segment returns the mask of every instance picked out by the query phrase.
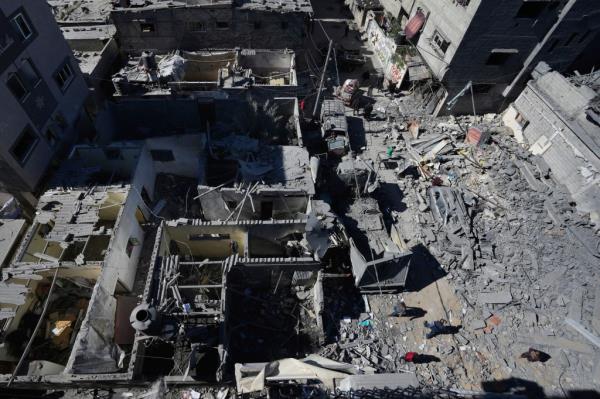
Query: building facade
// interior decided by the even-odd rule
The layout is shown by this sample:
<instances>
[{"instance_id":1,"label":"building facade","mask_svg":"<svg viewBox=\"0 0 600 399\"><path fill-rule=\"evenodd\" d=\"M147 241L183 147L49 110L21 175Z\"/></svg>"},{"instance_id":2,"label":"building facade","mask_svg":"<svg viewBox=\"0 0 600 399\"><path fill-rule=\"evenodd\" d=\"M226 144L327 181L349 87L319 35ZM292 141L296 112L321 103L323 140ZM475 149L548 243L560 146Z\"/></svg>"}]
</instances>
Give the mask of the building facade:
<instances>
[{"instance_id":1,"label":"building facade","mask_svg":"<svg viewBox=\"0 0 600 399\"><path fill-rule=\"evenodd\" d=\"M229 0L217 1L198 0L189 2L171 2L167 4L156 0L143 7L117 7L111 13L111 19L117 29L118 38L124 51L132 51L149 50L157 52L171 51L176 49L187 50L194 50L206 48L228 48L237 47L278 49L302 47L306 36L305 31L309 25L312 8L307 0L270 2L246 1L236 4Z\"/></svg>"},{"instance_id":2,"label":"building facade","mask_svg":"<svg viewBox=\"0 0 600 399\"><path fill-rule=\"evenodd\" d=\"M88 92L86 84L71 51L63 37L46 2L41 0L30 1L8 0L0 3L0 103L3 109L0 121L0 133L3 144L0 148L0 188L12 194L26 207L35 203L34 193L55 156L77 137L76 126L81 118L82 107Z\"/></svg>"},{"instance_id":3,"label":"building facade","mask_svg":"<svg viewBox=\"0 0 600 399\"><path fill-rule=\"evenodd\" d=\"M557 71L564 72L578 59L594 39L600 29L600 13L597 2L593 0L564 0L542 1L509 0L497 1L464 0L406 0L381 2L391 15L417 31L414 37L407 32L407 39L416 47L436 78L442 82L447 91L446 101L452 100L471 80L473 87L476 113L497 112L520 92L537 62L544 61ZM455 113L469 113L474 112L470 94L458 99L451 110ZM401 10L396 9L401 2ZM441 109L448 111L447 106Z\"/></svg>"}]
</instances>

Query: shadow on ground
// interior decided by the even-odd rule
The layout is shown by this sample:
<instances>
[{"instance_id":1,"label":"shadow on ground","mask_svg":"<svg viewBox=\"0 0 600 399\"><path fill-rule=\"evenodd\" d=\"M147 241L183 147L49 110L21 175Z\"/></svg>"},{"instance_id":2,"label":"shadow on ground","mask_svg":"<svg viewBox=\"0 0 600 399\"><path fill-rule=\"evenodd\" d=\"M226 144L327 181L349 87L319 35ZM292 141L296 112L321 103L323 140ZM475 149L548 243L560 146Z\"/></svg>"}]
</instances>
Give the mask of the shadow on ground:
<instances>
[{"instance_id":1,"label":"shadow on ground","mask_svg":"<svg viewBox=\"0 0 600 399\"><path fill-rule=\"evenodd\" d=\"M352 277L345 278L332 278L324 279L323 283L323 287L325 299L324 318L325 335L327 342L335 342L335 338L339 336L340 323L345 318L358 319L361 313L365 312L365 307L364 302L360 293L354 284Z\"/></svg>"},{"instance_id":2,"label":"shadow on ground","mask_svg":"<svg viewBox=\"0 0 600 399\"><path fill-rule=\"evenodd\" d=\"M406 291L415 292L419 291L447 275L439 263L426 247L419 243L418 245L410 249L413 253L411 260L411 271L407 282Z\"/></svg>"}]
</instances>

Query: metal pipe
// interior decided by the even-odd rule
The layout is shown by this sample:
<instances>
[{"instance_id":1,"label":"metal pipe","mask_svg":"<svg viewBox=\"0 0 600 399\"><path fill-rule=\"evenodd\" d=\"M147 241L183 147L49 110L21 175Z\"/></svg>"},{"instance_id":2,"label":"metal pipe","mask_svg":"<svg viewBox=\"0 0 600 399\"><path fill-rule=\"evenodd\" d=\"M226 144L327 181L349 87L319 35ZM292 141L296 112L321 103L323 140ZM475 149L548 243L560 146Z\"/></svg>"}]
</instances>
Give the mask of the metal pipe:
<instances>
[{"instance_id":1,"label":"metal pipe","mask_svg":"<svg viewBox=\"0 0 600 399\"><path fill-rule=\"evenodd\" d=\"M31 349L32 345L37 334L43 322L46 315L51 297L55 286L58 273L60 267L57 267L54 274L53 279L44 304L42 312L34 330L23 353L20 358L18 363L9 380L7 384L7 389L11 385L15 378L17 373L22 366Z\"/></svg>"},{"instance_id":2,"label":"metal pipe","mask_svg":"<svg viewBox=\"0 0 600 399\"><path fill-rule=\"evenodd\" d=\"M317 117L316 116L320 100L322 89L324 84L325 76L330 58L333 45L333 41L331 39L329 42L328 50L325 62L321 76L319 87L315 104L313 111L313 118Z\"/></svg>"}]
</instances>

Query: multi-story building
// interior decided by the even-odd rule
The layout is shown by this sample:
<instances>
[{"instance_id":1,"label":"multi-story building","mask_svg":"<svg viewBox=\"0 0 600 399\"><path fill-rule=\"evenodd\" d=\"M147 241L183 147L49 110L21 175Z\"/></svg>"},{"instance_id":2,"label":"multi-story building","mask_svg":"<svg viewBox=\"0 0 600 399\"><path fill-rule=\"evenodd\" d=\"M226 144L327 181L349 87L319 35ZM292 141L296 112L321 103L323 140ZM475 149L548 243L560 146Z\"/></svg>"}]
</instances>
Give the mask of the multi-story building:
<instances>
[{"instance_id":1,"label":"multi-story building","mask_svg":"<svg viewBox=\"0 0 600 399\"><path fill-rule=\"evenodd\" d=\"M70 49L63 37L46 2L41 0L28 1L18 0L8 0L0 2L0 102L2 109L0 120L0 135L2 142L0 149L0 189L14 195L24 207L32 207L35 202L35 192L51 162L69 142L73 142L77 136L76 127L82 116L82 107L88 93L88 89Z\"/></svg>"},{"instance_id":2,"label":"multi-story building","mask_svg":"<svg viewBox=\"0 0 600 399\"><path fill-rule=\"evenodd\" d=\"M193 50L200 48L230 48L238 46L250 48L267 48L274 49L302 47L312 8L309 0L246 0L242 1L222 0L204 0L170 1L155 0L143 2L124 0L111 13L110 17L117 29L117 34L124 51L138 51L144 49L160 52L169 51L174 49ZM135 3L144 3L140 7Z\"/></svg>"},{"instance_id":3,"label":"multi-story building","mask_svg":"<svg viewBox=\"0 0 600 399\"><path fill-rule=\"evenodd\" d=\"M478 113L498 111L519 93L526 82L534 66L540 61L545 61L556 71L565 72L587 49L600 30L600 10L596 0L548 0L544 1L514 0L491 1L473 0L386 0L381 4L398 20L407 25L406 37L419 51L436 78L441 81L447 91L446 101L452 100L471 81L473 85L475 109ZM464 113L473 111L471 95L465 95L457 101L452 112Z\"/></svg>"}]
</instances>

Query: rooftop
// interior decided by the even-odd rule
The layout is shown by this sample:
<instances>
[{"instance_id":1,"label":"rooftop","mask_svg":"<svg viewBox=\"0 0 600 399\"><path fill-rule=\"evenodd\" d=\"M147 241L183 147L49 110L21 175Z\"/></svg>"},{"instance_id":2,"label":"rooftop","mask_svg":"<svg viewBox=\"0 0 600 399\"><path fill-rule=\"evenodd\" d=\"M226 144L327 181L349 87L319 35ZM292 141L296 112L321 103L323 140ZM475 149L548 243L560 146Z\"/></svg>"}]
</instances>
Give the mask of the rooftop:
<instances>
[{"instance_id":1,"label":"rooftop","mask_svg":"<svg viewBox=\"0 0 600 399\"><path fill-rule=\"evenodd\" d=\"M56 20L60 23L63 22L70 23L107 22L109 14L113 7L113 0L82 0L78 1L64 0L47 0L51 7Z\"/></svg>"},{"instance_id":2,"label":"rooftop","mask_svg":"<svg viewBox=\"0 0 600 399\"><path fill-rule=\"evenodd\" d=\"M119 95L164 94L165 90L182 91L199 90L216 87L235 88L258 86L296 86L295 53L289 50L265 50L247 49L241 50L225 49L208 51L176 51L170 54L156 54L145 52L141 55L130 58L122 69L112 77Z\"/></svg>"},{"instance_id":3,"label":"rooftop","mask_svg":"<svg viewBox=\"0 0 600 399\"><path fill-rule=\"evenodd\" d=\"M257 191L267 189L295 189L304 191L310 194L314 193L314 186L310 172L309 154L304 148L293 146L278 146L262 145L259 140L237 135L231 135L219 140L212 141L210 152L211 156L207 161L205 182L210 186L217 186L222 185L240 188L244 185L253 185Z\"/></svg>"},{"instance_id":4,"label":"rooftop","mask_svg":"<svg viewBox=\"0 0 600 399\"><path fill-rule=\"evenodd\" d=\"M309 0L244 0L235 2L231 0L182 0L178 1L166 0L152 0L148 1L138 0L129 0L130 7L117 7L116 9L120 10L132 8L149 8L194 7L236 7L241 9L284 12L299 12L312 13L312 7Z\"/></svg>"},{"instance_id":5,"label":"rooftop","mask_svg":"<svg viewBox=\"0 0 600 399\"><path fill-rule=\"evenodd\" d=\"M61 31L68 42L85 40L108 39L114 36L116 32L115 26L110 24L98 24L96 25L74 26L61 26Z\"/></svg>"},{"instance_id":6,"label":"rooftop","mask_svg":"<svg viewBox=\"0 0 600 399\"><path fill-rule=\"evenodd\" d=\"M26 240L26 244L22 249L17 258L17 269L20 263L41 264L39 263L54 264L61 262L74 262L80 266L90 262L102 262L115 226L119 211L124 202L128 189L117 187L105 187L97 192L93 189L83 190L50 190L43 194L39 201L33 228Z\"/></svg>"}]
</instances>

